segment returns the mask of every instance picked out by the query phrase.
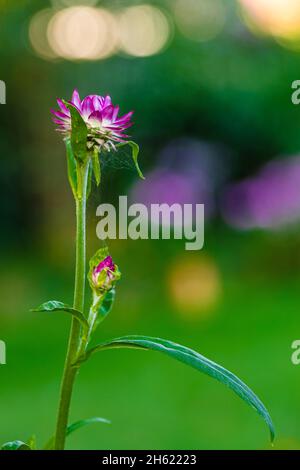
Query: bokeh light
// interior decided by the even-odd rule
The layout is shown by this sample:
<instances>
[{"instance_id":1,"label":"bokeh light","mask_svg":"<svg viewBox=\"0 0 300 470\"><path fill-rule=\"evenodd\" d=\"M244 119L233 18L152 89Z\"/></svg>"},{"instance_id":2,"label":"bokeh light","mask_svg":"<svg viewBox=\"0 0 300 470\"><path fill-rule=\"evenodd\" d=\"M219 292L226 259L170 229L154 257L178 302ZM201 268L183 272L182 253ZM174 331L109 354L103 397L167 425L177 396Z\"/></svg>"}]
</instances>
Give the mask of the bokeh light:
<instances>
[{"instance_id":1,"label":"bokeh light","mask_svg":"<svg viewBox=\"0 0 300 470\"><path fill-rule=\"evenodd\" d=\"M72 60L93 60L106 58L115 52L117 43L116 24L113 16L107 11L102 9L85 6L75 6L57 11L49 23L47 33L50 46L58 56Z\"/></svg>"},{"instance_id":2,"label":"bokeh light","mask_svg":"<svg viewBox=\"0 0 300 470\"><path fill-rule=\"evenodd\" d=\"M119 16L119 23L120 45L123 51L132 56L143 57L150 56L159 53L166 45L170 38L171 30L169 21L165 14L158 8L148 5L139 5L130 7L121 12Z\"/></svg>"},{"instance_id":3,"label":"bokeh light","mask_svg":"<svg viewBox=\"0 0 300 470\"><path fill-rule=\"evenodd\" d=\"M300 4L299 0L239 0L242 7L242 12L247 24L253 29L273 36L287 44L291 45L300 41Z\"/></svg>"},{"instance_id":4,"label":"bokeh light","mask_svg":"<svg viewBox=\"0 0 300 470\"><path fill-rule=\"evenodd\" d=\"M222 0L177 0L175 4L175 16L178 27L183 35L190 39L202 42L210 40L216 37L222 30L225 22L226 14L225 6Z\"/></svg>"},{"instance_id":5,"label":"bokeh light","mask_svg":"<svg viewBox=\"0 0 300 470\"><path fill-rule=\"evenodd\" d=\"M170 205L177 203L182 204L205 204L205 220L210 219L215 214L216 206L216 195L219 189L223 184L227 177L227 171L226 166L228 158L228 152L226 148L215 143L203 141L194 138L186 137L180 137L173 139L164 146L158 155L159 166L155 169L147 173L145 181L136 181L130 193L130 198L132 203L141 202L149 208L151 203L156 204L166 203Z\"/></svg>"},{"instance_id":6,"label":"bokeh light","mask_svg":"<svg viewBox=\"0 0 300 470\"><path fill-rule=\"evenodd\" d=\"M49 45L47 35L47 30L48 24L51 19L53 15L53 10L49 8L40 11L33 16L30 22L29 27L29 38L33 49L37 55L45 59L54 59L58 56L52 49Z\"/></svg>"},{"instance_id":7,"label":"bokeh light","mask_svg":"<svg viewBox=\"0 0 300 470\"><path fill-rule=\"evenodd\" d=\"M66 7L83 5L88 6L96 6L99 2L99 0L51 0L52 3L54 7Z\"/></svg>"},{"instance_id":8,"label":"bokeh light","mask_svg":"<svg viewBox=\"0 0 300 470\"><path fill-rule=\"evenodd\" d=\"M150 204L161 204L165 203L171 205L176 203L183 204L191 204L196 203L199 195L198 190L188 176L177 172L162 168L158 168L147 174L146 182L137 181L131 192L131 198L132 202L140 202L149 207L150 207Z\"/></svg>"},{"instance_id":9,"label":"bokeh light","mask_svg":"<svg viewBox=\"0 0 300 470\"><path fill-rule=\"evenodd\" d=\"M199 317L204 317L210 315L220 299L221 291L221 277L217 265L209 256L200 255L190 257L188 254L175 260L174 264L168 267L168 271L167 286L170 299L177 312L185 318L195 319Z\"/></svg>"},{"instance_id":10,"label":"bokeh light","mask_svg":"<svg viewBox=\"0 0 300 470\"><path fill-rule=\"evenodd\" d=\"M146 180L142 182L138 181L133 187L130 193L130 203L143 203L148 209L148 220L151 221L152 226L158 224L155 218L151 219L151 205L156 204L172 206L174 204L180 204L181 208L185 204L196 204L200 195L198 186L187 174L183 174L164 168L159 168L150 172L146 176ZM166 222L162 217L159 222L159 227L168 226L170 222L172 227L181 227L182 223L176 219L177 218L172 216ZM185 214L185 223L192 227L193 224L193 214Z\"/></svg>"},{"instance_id":11,"label":"bokeh light","mask_svg":"<svg viewBox=\"0 0 300 470\"><path fill-rule=\"evenodd\" d=\"M125 8L114 14L103 8L94 8L96 2L88 0L79 6L77 0L53 0L53 9L43 10L34 16L30 23L29 33L30 41L35 52L46 60L59 57L70 60L94 60L106 58L121 50L130 56L141 57L151 56L160 52L164 49L170 40L172 31L170 18L158 8L146 4Z\"/></svg>"}]
</instances>

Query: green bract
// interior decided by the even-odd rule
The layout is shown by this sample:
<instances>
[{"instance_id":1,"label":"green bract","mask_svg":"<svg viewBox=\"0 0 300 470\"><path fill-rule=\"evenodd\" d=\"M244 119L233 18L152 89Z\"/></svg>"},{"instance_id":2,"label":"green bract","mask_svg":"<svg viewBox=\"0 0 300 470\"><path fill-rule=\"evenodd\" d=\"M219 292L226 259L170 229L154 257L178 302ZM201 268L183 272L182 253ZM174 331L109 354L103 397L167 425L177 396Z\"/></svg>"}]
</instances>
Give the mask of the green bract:
<instances>
[{"instance_id":1,"label":"green bract","mask_svg":"<svg viewBox=\"0 0 300 470\"><path fill-rule=\"evenodd\" d=\"M145 178L139 166L138 161L139 152L139 148L138 144L132 141L126 141L126 142L118 144L117 147L118 148L124 147L124 146L128 145L131 147L132 153L132 157L138 174L141 179L145 179Z\"/></svg>"},{"instance_id":2,"label":"green bract","mask_svg":"<svg viewBox=\"0 0 300 470\"><path fill-rule=\"evenodd\" d=\"M68 177L69 181L73 194L74 198L77 198L77 183L78 179L77 172L77 164L72 148L71 142L69 138L68 137L65 141L66 147L67 160L68 172Z\"/></svg>"},{"instance_id":3,"label":"green bract","mask_svg":"<svg viewBox=\"0 0 300 470\"><path fill-rule=\"evenodd\" d=\"M92 166L96 182L97 186L99 186L101 179L101 171L99 159L99 150L97 147L93 150L92 157Z\"/></svg>"},{"instance_id":4,"label":"green bract","mask_svg":"<svg viewBox=\"0 0 300 470\"><path fill-rule=\"evenodd\" d=\"M66 107L69 109L71 116L72 129L71 130L71 143L73 152L76 159L81 163L83 163L89 158L87 146L88 130L87 126L82 117L78 111L75 106L69 103L65 102Z\"/></svg>"}]
</instances>

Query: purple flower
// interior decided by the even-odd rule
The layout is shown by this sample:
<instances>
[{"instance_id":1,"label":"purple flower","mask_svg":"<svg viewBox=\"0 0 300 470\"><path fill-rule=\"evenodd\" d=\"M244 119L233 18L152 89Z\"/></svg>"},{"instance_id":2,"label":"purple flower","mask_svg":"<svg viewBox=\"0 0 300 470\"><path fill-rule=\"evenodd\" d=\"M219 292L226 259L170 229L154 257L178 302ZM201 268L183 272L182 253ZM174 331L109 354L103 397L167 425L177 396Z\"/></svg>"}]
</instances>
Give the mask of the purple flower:
<instances>
[{"instance_id":1,"label":"purple flower","mask_svg":"<svg viewBox=\"0 0 300 470\"><path fill-rule=\"evenodd\" d=\"M111 96L90 95L81 100L78 92L75 88L70 103L74 105L82 117L86 124L88 129L88 148L92 148L95 145L100 147L104 146L108 151L111 148L115 149L114 142L124 142L128 136L123 132L132 125L131 118L133 114L132 111L123 116L119 116L119 106L112 105ZM50 110L54 116L53 120L58 126L57 130L67 136L71 135L71 117L70 112L62 100L58 99L57 101L60 111Z\"/></svg>"},{"instance_id":2,"label":"purple flower","mask_svg":"<svg viewBox=\"0 0 300 470\"><path fill-rule=\"evenodd\" d=\"M269 230L279 229L291 224L299 222L300 218L300 157L296 156L278 160L274 160L265 165L257 175L232 185L227 189L223 198L223 215L227 222L235 227L246 230L258 228Z\"/></svg>"},{"instance_id":3,"label":"purple flower","mask_svg":"<svg viewBox=\"0 0 300 470\"><path fill-rule=\"evenodd\" d=\"M91 277L92 283L94 288L102 290L108 290L112 288L115 281L119 279L120 275L118 268L114 263L111 256L108 256L98 264L92 271Z\"/></svg>"}]
</instances>

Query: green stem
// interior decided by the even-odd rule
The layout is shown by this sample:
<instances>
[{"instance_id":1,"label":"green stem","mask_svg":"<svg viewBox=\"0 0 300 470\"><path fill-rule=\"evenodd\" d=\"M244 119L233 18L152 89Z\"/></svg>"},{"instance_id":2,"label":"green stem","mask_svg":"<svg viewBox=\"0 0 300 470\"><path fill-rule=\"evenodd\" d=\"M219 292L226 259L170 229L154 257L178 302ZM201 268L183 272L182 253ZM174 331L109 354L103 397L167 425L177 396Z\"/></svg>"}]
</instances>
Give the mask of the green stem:
<instances>
[{"instance_id":1,"label":"green stem","mask_svg":"<svg viewBox=\"0 0 300 470\"><path fill-rule=\"evenodd\" d=\"M102 301L95 293L94 295L93 302L89 312L88 319L89 327L89 331L88 331L86 344L88 345L89 342L93 332L98 315L98 313L100 306L100 301L102 304L103 300L103 295L102 297Z\"/></svg>"},{"instance_id":2,"label":"green stem","mask_svg":"<svg viewBox=\"0 0 300 470\"><path fill-rule=\"evenodd\" d=\"M78 175L76 205L76 219L77 223L76 230L76 266L75 279L74 300L73 307L79 311L83 311L84 307L85 281L86 277L86 213L87 185L89 162L83 166L78 166L77 177ZM57 450L63 450L65 446L66 431L67 427L72 393L75 380L78 369L72 367L72 363L76 361L78 349L80 343L81 329L79 321L73 317L71 328L67 353L61 387L59 407L58 413L54 448Z\"/></svg>"},{"instance_id":3,"label":"green stem","mask_svg":"<svg viewBox=\"0 0 300 470\"><path fill-rule=\"evenodd\" d=\"M100 298L94 294L93 302L91 307L90 308L89 313L87 319L89 326L89 328L87 332L86 337L82 336L80 340L80 344L78 350L78 357L82 355L86 350L87 347L89 343L93 332L98 315L98 311L100 307L100 302L102 302Z\"/></svg>"}]
</instances>

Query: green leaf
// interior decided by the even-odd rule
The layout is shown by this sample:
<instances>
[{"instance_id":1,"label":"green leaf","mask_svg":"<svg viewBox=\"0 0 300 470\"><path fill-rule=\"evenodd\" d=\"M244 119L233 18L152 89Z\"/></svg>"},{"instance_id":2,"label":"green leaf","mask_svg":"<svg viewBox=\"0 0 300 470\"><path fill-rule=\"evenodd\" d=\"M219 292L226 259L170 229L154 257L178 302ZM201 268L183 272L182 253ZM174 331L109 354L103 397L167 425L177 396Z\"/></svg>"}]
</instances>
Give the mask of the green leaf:
<instances>
[{"instance_id":1,"label":"green leaf","mask_svg":"<svg viewBox=\"0 0 300 470\"><path fill-rule=\"evenodd\" d=\"M71 131L71 142L72 148L75 158L79 160L82 164L88 157L87 143L88 131L86 124L83 119L76 107L72 104L64 101L64 103L69 110L71 115L72 130Z\"/></svg>"},{"instance_id":2,"label":"green leaf","mask_svg":"<svg viewBox=\"0 0 300 470\"><path fill-rule=\"evenodd\" d=\"M140 168L138 163L139 147L135 142L131 141L126 141L128 142L121 143L117 145L117 148L120 148L126 145L128 145L131 147L132 153L132 157L138 174L141 179L145 179L145 178Z\"/></svg>"},{"instance_id":3,"label":"green leaf","mask_svg":"<svg viewBox=\"0 0 300 470\"><path fill-rule=\"evenodd\" d=\"M14 441L8 442L2 445L1 450L31 450L31 448L27 444L22 441L18 440L16 440Z\"/></svg>"},{"instance_id":4,"label":"green leaf","mask_svg":"<svg viewBox=\"0 0 300 470\"><path fill-rule=\"evenodd\" d=\"M31 450L36 450L37 448L36 437L35 435L31 435L33 436L29 436L31 437L29 438L27 443Z\"/></svg>"},{"instance_id":5,"label":"green leaf","mask_svg":"<svg viewBox=\"0 0 300 470\"><path fill-rule=\"evenodd\" d=\"M104 319L110 312L113 306L114 300L115 300L116 292L114 288L113 288L105 294L104 298L102 301L99 311L99 316L100 316Z\"/></svg>"},{"instance_id":6,"label":"green leaf","mask_svg":"<svg viewBox=\"0 0 300 470\"><path fill-rule=\"evenodd\" d=\"M95 320L94 320L92 328L92 332L94 332L102 321L103 321L110 312L113 306L113 305L115 298L116 293L114 288L110 290L105 294L99 300L92 308Z\"/></svg>"},{"instance_id":7,"label":"green leaf","mask_svg":"<svg viewBox=\"0 0 300 470\"><path fill-rule=\"evenodd\" d=\"M92 162L93 170L97 186L99 186L101 179L101 171L99 157L99 151L96 146L93 152L92 157Z\"/></svg>"},{"instance_id":8,"label":"green leaf","mask_svg":"<svg viewBox=\"0 0 300 470\"><path fill-rule=\"evenodd\" d=\"M75 422L70 425L68 425L66 432L66 436L69 436L70 434L83 427L90 424L99 423L111 424L112 423L108 420L104 418L97 417L93 417L93 418L86 419ZM55 439L53 435L51 438L44 447L44 450L52 450L54 447L54 441Z\"/></svg>"},{"instance_id":9,"label":"green leaf","mask_svg":"<svg viewBox=\"0 0 300 470\"><path fill-rule=\"evenodd\" d=\"M65 140L67 157L68 177L69 181L74 197L76 198L77 194L77 164L73 153L71 144L70 139Z\"/></svg>"},{"instance_id":10,"label":"green leaf","mask_svg":"<svg viewBox=\"0 0 300 470\"><path fill-rule=\"evenodd\" d=\"M78 320L81 324L85 331L87 331L89 327L86 319L82 312L79 311L74 309L68 305L63 303L59 301L49 301L44 303L37 308L30 311L35 312L51 312L62 311L70 314Z\"/></svg>"},{"instance_id":11,"label":"green leaf","mask_svg":"<svg viewBox=\"0 0 300 470\"><path fill-rule=\"evenodd\" d=\"M264 420L268 426L270 433L272 443L274 439L274 427L270 416L265 406L249 387L236 376L229 371L198 353L186 347L164 339L141 336L124 336L101 344L89 350L84 356L80 358L77 365L85 361L93 354L102 350L114 348L130 348L159 351L202 372L211 377L226 385L248 404L255 409Z\"/></svg>"},{"instance_id":12,"label":"green leaf","mask_svg":"<svg viewBox=\"0 0 300 470\"><path fill-rule=\"evenodd\" d=\"M68 436L72 433L81 428L88 425L96 423L103 423L110 424L112 423L108 420L104 418L96 417L86 419L78 421L73 423L67 427L66 435Z\"/></svg>"}]
</instances>

